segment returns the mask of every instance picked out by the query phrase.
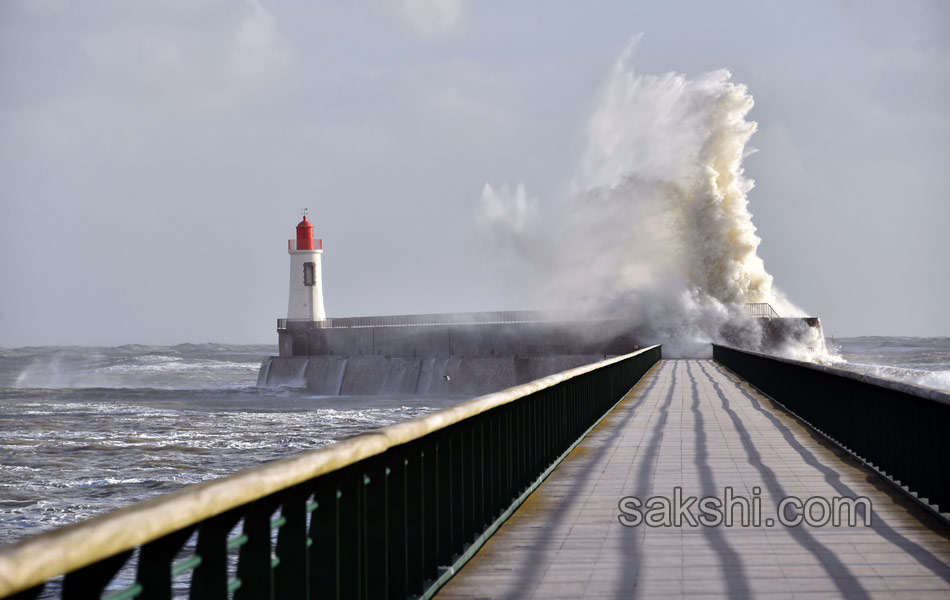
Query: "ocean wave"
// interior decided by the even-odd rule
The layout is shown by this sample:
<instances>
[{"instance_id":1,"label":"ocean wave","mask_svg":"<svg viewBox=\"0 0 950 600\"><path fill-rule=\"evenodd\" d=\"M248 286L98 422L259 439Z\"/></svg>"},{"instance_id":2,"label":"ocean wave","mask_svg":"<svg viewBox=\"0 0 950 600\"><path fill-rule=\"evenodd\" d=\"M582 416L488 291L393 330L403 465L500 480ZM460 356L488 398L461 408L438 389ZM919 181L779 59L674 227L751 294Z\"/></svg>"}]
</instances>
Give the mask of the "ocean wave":
<instances>
[{"instance_id":1,"label":"ocean wave","mask_svg":"<svg viewBox=\"0 0 950 600\"><path fill-rule=\"evenodd\" d=\"M5 364L0 364L0 386L7 385L20 389L150 388L163 389L209 389L243 387L253 385L263 357L269 348L262 346L183 345L172 347L129 345L112 348L33 348L10 351L3 358Z\"/></svg>"},{"instance_id":2,"label":"ocean wave","mask_svg":"<svg viewBox=\"0 0 950 600\"><path fill-rule=\"evenodd\" d=\"M836 366L875 377L945 391L950 391L950 370L924 370L883 365L852 363L848 362Z\"/></svg>"},{"instance_id":3,"label":"ocean wave","mask_svg":"<svg viewBox=\"0 0 950 600\"><path fill-rule=\"evenodd\" d=\"M199 360L187 361L177 357L161 356L148 356L144 357L134 357L130 363L112 365L98 369L93 373L101 373L105 374L114 373L126 374L147 373L173 373L229 370L234 371L252 371L256 373L260 367L260 362L244 363L225 361Z\"/></svg>"},{"instance_id":4,"label":"ocean wave","mask_svg":"<svg viewBox=\"0 0 950 600\"><path fill-rule=\"evenodd\" d=\"M139 484L154 483L155 479L148 479L136 477L125 478L109 477L103 478L85 478L74 480L60 480L51 483L55 487L63 487L67 488L84 487L99 487L121 485L134 485Z\"/></svg>"}]
</instances>

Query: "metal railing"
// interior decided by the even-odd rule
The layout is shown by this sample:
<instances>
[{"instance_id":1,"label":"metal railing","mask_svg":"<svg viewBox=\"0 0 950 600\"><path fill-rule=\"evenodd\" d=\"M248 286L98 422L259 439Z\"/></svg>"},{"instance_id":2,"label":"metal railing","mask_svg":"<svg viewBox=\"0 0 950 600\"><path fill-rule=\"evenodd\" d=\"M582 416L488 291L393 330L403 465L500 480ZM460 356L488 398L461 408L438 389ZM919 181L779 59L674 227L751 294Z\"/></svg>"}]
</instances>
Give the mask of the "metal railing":
<instances>
[{"instance_id":1,"label":"metal railing","mask_svg":"<svg viewBox=\"0 0 950 600\"><path fill-rule=\"evenodd\" d=\"M382 327L404 327L462 325L487 325L521 323L542 323L584 320L584 316L569 311L497 311L493 312L420 314L332 318L320 321L312 321L305 319L277 319L277 328L282 331L292 328L321 328L340 329Z\"/></svg>"},{"instance_id":2,"label":"metal railing","mask_svg":"<svg viewBox=\"0 0 950 600\"><path fill-rule=\"evenodd\" d=\"M288 251L293 252L298 250L297 246L298 240L296 239L288 239ZM318 238L313 238L313 250L323 250L323 240Z\"/></svg>"},{"instance_id":3,"label":"metal railing","mask_svg":"<svg viewBox=\"0 0 950 600\"><path fill-rule=\"evenodd\" d=\"M753 317L780 318L777 312L773 309L769 303L746 303L746 308L748 316Z\"/></svg>"},{"instance_id":4,"label":"metal railing","mask_svg":"<svg viewBox=\"0 0 950 600\"><path fill-rule=\"evenodd\" d=\"M820 432L891 479L944 512L950 511L950 394L937 390L915 386L830 367L714 345L712 357L788 409Z\"/></svg>"},{"instance_id":5,"label":"metal railing","mask_svg":"<svg viewBox=\"0 0 950 600\"><path fill-rule=\"evenodd\" d=\"M303 319L299 319L277 318L277 331L286 331L291 328L295 329L300 328L306 329L323 328L328 328L331 321L330 319L317 320Z\"/></svg>"},{"instance_id":6,"label":"metal railing","mask_svg":"<svg viewBox=\"0 0 950 600\"><path fill-rule=\"evenodd\" d=\"M318 321L281 318L277 319L277 330L317 328L342 329L361 328L441 326L450 325L489 325L513 323L555 323L559 322L607 320L611 317L567 310L549 311L539 310L507 311L456 313L442 313L330 318ZM769 303L748 303L744 306L749 317L781 318Z\"/></svg>"},{"instance_id":7,"label":"metal railing","mask_svg":"<svg viewBox=\"0 0 950 600\"><path fill-rule=\"evenodd\" d=\"M577 443L661 357L659 345L623 356L598 362L464 402L397 424L215 480L185 487L181 490L0 548L0 597L37 598L48 580L65 572L60 592L63 598L171 598L174 588L194 599L346 598L430 596L460 567ZM110 582L134 555L135 576L123 587Z\"/></svg>"}]
</instances>

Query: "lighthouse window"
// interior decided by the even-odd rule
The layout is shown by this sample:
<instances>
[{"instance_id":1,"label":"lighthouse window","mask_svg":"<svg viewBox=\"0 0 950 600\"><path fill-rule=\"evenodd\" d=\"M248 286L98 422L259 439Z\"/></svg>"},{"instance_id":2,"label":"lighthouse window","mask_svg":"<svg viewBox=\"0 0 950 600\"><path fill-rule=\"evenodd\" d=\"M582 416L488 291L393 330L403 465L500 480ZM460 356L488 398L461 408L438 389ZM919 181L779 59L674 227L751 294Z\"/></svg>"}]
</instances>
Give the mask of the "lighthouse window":
<instances>
[{"instance_id":1,"label":"lighthouse window","mask_svg":"<svg viewBox=\"0 0 950 600\"><path fill-rule=\"evenodd\" d=\"M314 286L316 277L315 274L315 262L307 262L303 264L304 270L304 286Z\"/></svg>"}]
</instances>

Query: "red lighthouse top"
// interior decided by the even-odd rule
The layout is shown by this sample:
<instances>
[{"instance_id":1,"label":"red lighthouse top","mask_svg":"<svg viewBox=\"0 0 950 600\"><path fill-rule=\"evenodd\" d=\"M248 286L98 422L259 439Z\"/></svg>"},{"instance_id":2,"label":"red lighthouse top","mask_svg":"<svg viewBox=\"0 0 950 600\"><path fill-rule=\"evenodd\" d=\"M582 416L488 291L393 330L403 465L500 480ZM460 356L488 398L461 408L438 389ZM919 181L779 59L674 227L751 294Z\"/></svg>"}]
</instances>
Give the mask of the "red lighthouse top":
<instances>
[{"instance_id":1,"label":"red lighthouse top","mask_svg":"<svg viewBox=\"0 0 950 600\"><path fill-rule=\"evenodd\" d=\"M315 250L313 234L313 225L307 218L305 214L302 221L296 226L296 250Z\"/></svg>"}]
</instances>

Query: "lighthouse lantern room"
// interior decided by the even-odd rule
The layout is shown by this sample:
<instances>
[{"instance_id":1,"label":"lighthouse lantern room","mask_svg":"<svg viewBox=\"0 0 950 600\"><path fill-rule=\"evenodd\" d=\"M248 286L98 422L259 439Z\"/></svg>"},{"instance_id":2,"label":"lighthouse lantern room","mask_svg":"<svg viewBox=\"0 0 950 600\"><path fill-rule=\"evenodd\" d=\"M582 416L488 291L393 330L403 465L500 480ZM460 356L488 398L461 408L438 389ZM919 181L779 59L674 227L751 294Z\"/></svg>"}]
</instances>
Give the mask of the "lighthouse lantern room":
<instances>
[{"instance_id":1,"label":"lighthouse lantern room","mask_svg":"<svg viewBox=\"0 0 950 600\"><path fill-rule=\"evenodd\" d=\"M296 227L296 238L288 240L288 251L290 255L290 269L288 315L288 320L322 321L326 320L322 286L322 239L313 239L313 224L309 221L305 209L302 221Z\"/></svg>"}]
</instances>

